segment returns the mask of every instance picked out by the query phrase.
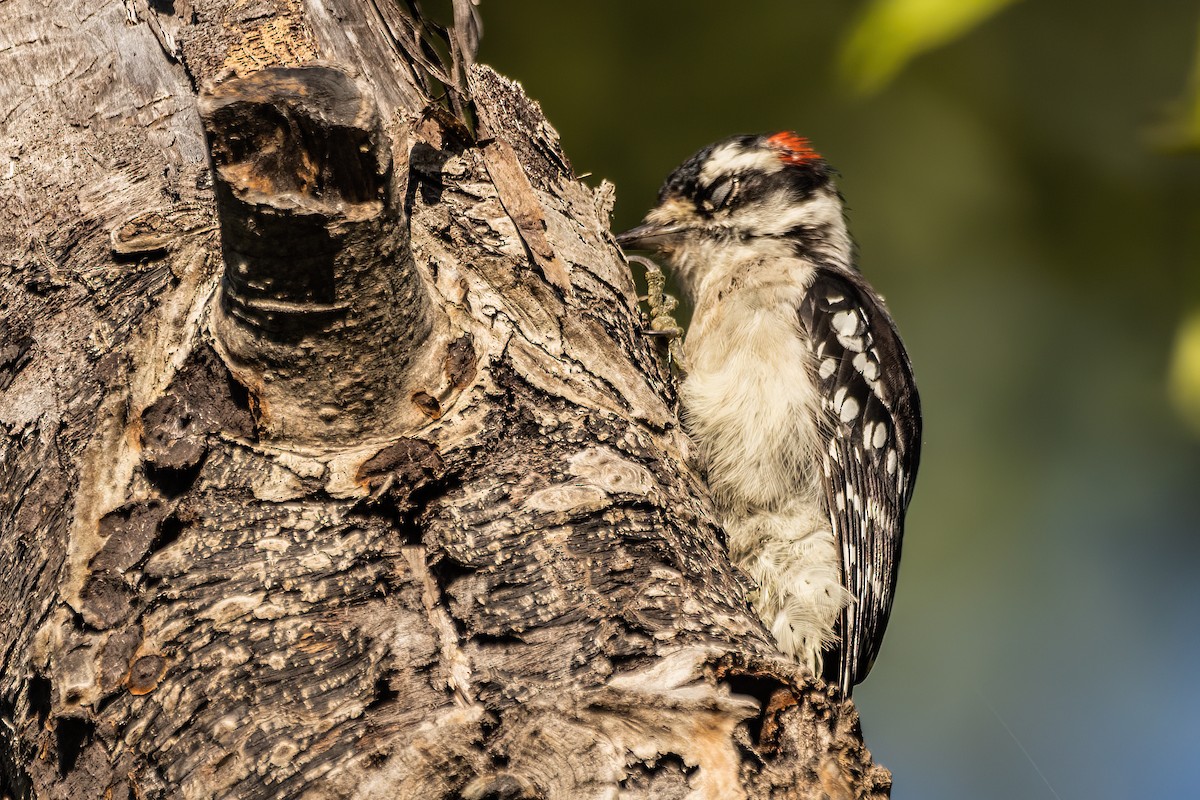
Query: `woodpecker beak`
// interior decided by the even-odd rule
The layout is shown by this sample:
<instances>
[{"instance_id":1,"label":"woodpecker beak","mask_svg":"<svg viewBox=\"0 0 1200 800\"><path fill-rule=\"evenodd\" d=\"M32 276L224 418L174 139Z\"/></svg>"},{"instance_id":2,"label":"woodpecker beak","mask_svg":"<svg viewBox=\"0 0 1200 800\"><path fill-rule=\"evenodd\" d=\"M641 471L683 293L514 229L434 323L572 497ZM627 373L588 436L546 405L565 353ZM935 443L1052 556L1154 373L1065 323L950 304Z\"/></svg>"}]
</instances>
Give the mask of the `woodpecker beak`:
<instances>
[{"instance_id":1,"label":"woodpecker beak","mask_svg":"<svg viewBox=\"0 0 1200 800\"><path fill-rule=\"evenodd\" d=\"M644 250L660 250L670 246L682 238L688 229L684 224L676 223L665 224L655 223L646 223L616 235L617 242L625 249Z\"/></svg>"}]
</instances>

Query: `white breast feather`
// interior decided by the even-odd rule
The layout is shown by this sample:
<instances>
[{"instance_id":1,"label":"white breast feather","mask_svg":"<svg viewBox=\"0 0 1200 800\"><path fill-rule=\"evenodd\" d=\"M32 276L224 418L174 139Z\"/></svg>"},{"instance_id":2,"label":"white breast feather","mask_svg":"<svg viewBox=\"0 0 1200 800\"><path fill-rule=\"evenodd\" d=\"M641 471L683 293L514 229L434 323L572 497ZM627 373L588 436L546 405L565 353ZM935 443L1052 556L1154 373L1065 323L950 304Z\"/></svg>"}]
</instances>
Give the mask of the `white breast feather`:
<instances>
[{"instance_id":1,"label":"white breast feather","mask_svg":"<svg viewBox=\"0 0 1200 800\"><path fill-rule=\"evenodd\" d=\"M821 409L820 398L807 368L811 355L800 334L797 306L787 301L765 305L748 305L744 296L749 291L732 291L707 318L695 324L687 340L690 376L682 387L685 421L699 445L709 473L710 487L724 507L732 508L772 508L818 489L812 467L821 444L815 424Z\"/></svg>"},{"instance_id":2,"label":"white breast feather","mask_svg":"<svg viewBox=\"0 0 1200 800\"><path fill-rule=\"evenodd\" d=\"M731 558L755 581L752 602L784 652L819 673L822 649L832 642L834 621L850 598L840 582L840 561L820 481L821 435L816 426L822 402L812 375L816 366L800 325L798 308L813 268L798 259L774 257L727 275L707 275L696 295L697 304L686 342L690 372L681 390L685 422L698 447L729 538Z\"/></svg>"}]
</instances>

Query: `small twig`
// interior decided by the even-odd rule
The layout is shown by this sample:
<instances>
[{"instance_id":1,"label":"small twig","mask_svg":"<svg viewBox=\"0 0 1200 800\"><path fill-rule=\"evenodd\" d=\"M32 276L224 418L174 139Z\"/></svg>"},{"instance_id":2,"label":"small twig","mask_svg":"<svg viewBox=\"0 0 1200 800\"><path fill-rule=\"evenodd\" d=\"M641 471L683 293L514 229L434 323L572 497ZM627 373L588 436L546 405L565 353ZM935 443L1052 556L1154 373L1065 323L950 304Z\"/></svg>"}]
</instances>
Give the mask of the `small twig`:
<instances>
[{"instance_id":1,"label":"small twig","mask_svg":"<svg viewBox=\"0 0 1200 800\"><path fill-rule=\"evenodd\" d=\"M454 0L455 21L451 27L445 27L432 20L424 11L419 0L400 0L396 3L407 30L401 35L392 35L399 48L421 75L421 79L431 97L436 94L432 84L436 82L444 88L444 94L441 99L461 122L471 128L473 120L473 108L467 76L475 58L482 29L477 8L478 0Z\"/></svg>"}]
</instances>

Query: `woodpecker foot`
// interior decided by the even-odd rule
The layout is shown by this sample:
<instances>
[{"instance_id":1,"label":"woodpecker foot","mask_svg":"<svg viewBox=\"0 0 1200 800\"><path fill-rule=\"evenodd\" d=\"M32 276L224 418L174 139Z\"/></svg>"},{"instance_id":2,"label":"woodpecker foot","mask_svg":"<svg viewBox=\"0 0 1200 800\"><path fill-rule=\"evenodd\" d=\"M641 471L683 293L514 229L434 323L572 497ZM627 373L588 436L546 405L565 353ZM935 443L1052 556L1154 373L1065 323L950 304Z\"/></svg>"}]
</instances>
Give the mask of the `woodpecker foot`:
<instances>
[{"instance_id":1,"label":"woodpecker foot","mask_svg":"<svg viewBox=\"0 0 1200 800\"><path fill-rule=\"evenodd\" d=\"M640 256L627 256L628 261L638 264L643 267L647 286L646 302L649 310L647 324L642 331L643 335L655 337L659 343L659 349L664 352L669 367L681 378L686 377L687 370L682 347L683 329L675 319L673 315L678 306L677 298L665 292L666 277L662 270L653 260Z\"/></svg>"}]
</instances>

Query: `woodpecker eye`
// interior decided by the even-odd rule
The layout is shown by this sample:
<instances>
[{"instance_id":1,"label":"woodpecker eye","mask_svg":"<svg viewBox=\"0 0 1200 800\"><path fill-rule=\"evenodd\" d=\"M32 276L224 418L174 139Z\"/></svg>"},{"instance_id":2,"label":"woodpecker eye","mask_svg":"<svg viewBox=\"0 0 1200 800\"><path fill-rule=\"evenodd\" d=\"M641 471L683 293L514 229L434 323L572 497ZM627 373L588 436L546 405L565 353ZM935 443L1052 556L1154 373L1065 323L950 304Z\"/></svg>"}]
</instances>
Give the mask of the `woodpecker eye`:
<instances>
[{"instance_id":1,"label":"woodpecker eye","mask_svg":"<svg viewBox=\"0 0 1200 800\"><path fill-rule=\"evenodd\" d=\"M737 193L739 182L735 176L721 180L709 190L707 198L703 201L703 205L707 211L714 211L725 207Z\"/></svg>"}]
</instances>

